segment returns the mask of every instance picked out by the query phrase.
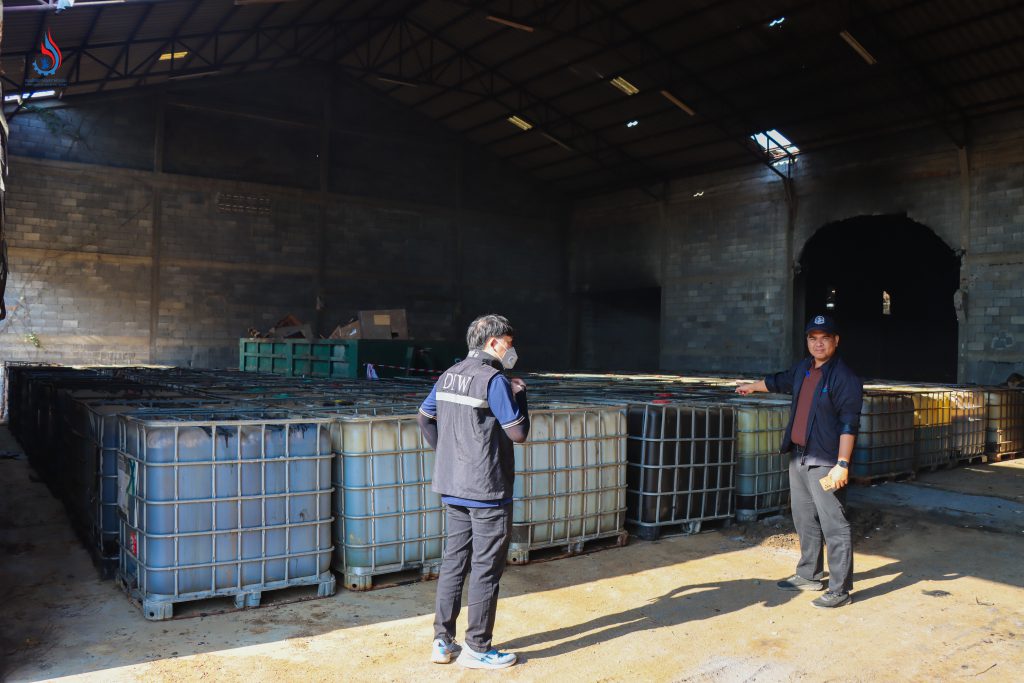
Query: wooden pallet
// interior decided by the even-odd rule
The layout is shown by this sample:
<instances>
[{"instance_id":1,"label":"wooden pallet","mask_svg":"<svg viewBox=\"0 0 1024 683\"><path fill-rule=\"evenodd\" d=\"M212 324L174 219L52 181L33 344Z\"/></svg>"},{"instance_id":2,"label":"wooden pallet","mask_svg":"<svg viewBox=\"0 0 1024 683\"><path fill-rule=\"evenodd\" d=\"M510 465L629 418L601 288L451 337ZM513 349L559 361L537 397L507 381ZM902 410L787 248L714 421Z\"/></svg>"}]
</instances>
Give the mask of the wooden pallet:
<instances>
[{"instance_id":1,"label":"wooden pallet","mask_svg":"<svg viewBox=\"0 0 1024 683\"><path fill-rule=\"evenodd\" d=\"M630 533L623 530L612 535L569 544L561 544L544 548L524 549L509 549L508 563L512 565L524 565L530 563L545 562L580 555L584 555L615 547L621 547L628 544L630 537Z\"/></svg>"},{"instance_id":2,"label":"wooden pallet","mask_svg":"<svg viewBox=\"0 0 1024 683\"><path fill-rule=\"evenodd\" d=\"M297 585L258 591L246 591L230 595L191 600L167 601L148 601L118 572L115 581L131 602L139 608L146 619L156 621L193 618L241 611L246 609L266 607L307 601L331 596L335 593L336 583L333 574L329 580L305 585Z\"/></svg>"}]
</instances>

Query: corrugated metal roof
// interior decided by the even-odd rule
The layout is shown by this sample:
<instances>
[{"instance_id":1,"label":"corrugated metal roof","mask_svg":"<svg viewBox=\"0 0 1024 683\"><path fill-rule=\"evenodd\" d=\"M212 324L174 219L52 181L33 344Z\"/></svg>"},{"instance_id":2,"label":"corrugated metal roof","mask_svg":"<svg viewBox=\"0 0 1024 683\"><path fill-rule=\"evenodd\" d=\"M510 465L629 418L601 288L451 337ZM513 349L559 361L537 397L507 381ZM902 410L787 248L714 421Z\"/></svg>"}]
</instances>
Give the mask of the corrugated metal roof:
<instances>
[{"instance_id":1,"label":"corrugated metal roof","mask_svg":"<svg viewBox=\"0 0 1024 683\"><path fill-rule=\"evenodd\" d=\"M88 0L61 14L22 10L38 0L6 0L3 52L5 91L22 89L44 32L49 30L64 52L67 97L213 74L217 76L304 64L335 68L433 119L539 177L572 192L588 192L765 159L748 136L761 130L780 129L805 152L874 132L940 123L949 131L962 130L972 116L1024 106L1024 7L1018 0L861 0L856 3L823 3L818 0L671 0L542 1L519 3L454 0L305 0L237 5L231 0L131 0L122 5L88 6ZM609 82L620 75L640 91L630 97ZM515 114L533 126L524 132L507 121ZM866 52L862 56L839 34L845 30ZM187 52L171 61L158 59L165 52ZM662 94L663 90L695 114L690 115Z\"/></svg>"}]
</instances>

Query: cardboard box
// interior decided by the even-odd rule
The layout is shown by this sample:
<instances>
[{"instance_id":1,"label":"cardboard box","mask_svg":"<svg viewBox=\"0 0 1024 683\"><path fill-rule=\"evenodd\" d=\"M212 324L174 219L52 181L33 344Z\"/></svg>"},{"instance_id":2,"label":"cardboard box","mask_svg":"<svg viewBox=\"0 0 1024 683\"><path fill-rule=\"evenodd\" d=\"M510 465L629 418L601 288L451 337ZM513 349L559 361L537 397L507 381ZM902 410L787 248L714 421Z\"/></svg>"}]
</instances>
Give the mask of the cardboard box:
<instances>
[{"instance_id":1,"label":"cardboard box","mask_svg":"<svg viewBox=\"0 0 1024 683\"><path fill-rule=\"evenodd\" d=\"M377 310L359 311L358 319L345 325L338 325L328 338L335 339L355 339L388 340L392 339L405 340L409 339L406 313L405 309L385 309Z\"/></svg>"}]
</instances>

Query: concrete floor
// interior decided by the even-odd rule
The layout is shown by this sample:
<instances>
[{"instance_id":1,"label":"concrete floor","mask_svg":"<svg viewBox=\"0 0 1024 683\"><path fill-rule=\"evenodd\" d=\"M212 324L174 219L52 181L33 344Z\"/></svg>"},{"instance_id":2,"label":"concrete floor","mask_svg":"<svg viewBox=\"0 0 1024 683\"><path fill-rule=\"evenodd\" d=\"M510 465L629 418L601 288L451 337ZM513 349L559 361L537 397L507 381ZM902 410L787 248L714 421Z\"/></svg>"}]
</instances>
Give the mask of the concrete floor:
<instances>
[{"instance_id":1,"label":"concrete floor","mask_svg":"<svg viewBox=\"0 0 1024 683\"><path fill-rule=\"evenodd\" d=\"M333 598L212 616L148 623L111 582L101 582L70 531L64 511L21 459L0 460L0 480L6 485L0 507L0 652L5 658L4 681L335 681L488 680L497 675L516 681L847 681L1024 680L1024 533L1010 529L987 531L941 522L909 508L880 512L874 506L854 505L856 549L855 604L833 611L812 609L809 595L780 592L773 582L792 573L797 547L789 522L730 527L689 537L677 537L509 569L504 580L496 634L500 646L520 653L521 664L499 675L427 663L435 584L419 583L363 593L341 591ZM979 468L985 479L1021 477L1024 460ZM953 487L957 470L944 475Z\"/></svg>"}]
</instances>

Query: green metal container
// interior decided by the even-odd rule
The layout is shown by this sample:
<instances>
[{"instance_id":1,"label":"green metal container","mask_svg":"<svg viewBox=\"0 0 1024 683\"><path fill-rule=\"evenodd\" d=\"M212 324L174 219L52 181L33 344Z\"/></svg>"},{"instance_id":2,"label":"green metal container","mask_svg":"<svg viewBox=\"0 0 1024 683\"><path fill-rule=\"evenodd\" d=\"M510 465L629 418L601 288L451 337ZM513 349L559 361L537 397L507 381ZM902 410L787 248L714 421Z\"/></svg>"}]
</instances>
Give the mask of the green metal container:
<instances>
[{"instance_id":1,"label":"green metal container","mask_svg":"<svg viewBox=\"0 0 1024 683\"><path fill-rule=\"evenodd\" d=\"M239 369L243 371L269 373L293 377L343 378L366 377L368 364L372 364L378 377L417 377L428 378L466 356L465 344L442 341L331 339L316 340L296 339L239 339Z\"/></svg>"}]
</instances>

